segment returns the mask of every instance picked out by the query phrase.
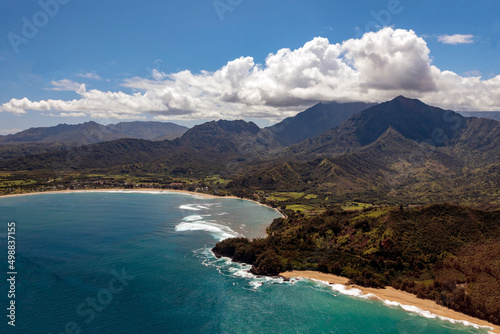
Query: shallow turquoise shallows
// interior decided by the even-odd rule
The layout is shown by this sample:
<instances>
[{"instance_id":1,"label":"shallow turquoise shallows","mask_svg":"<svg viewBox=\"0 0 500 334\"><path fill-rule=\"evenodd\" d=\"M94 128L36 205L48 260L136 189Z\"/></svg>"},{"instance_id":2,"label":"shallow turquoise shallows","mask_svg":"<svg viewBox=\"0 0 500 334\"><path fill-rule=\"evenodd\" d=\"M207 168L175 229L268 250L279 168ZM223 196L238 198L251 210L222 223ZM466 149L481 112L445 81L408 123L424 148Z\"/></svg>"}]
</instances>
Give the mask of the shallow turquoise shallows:
<instances>
[{"instance_id":1,"label":"shallow turquoise shallows","mask_svg":"<svg viewBox=\"0 0 500 334\"><path fill-rule=\"evenodd\" d=\"M276 279L256 278L246 271L246 266L232 263L226 259L216 260L210 250L219 239L240 235L255 237L264 235L266 226L280 215L275 211L252 202L235 199L211 198L175 193L84 192L0 198L0 266L3 278L0 282L1 323L0 333L44 334L77 333L134 333L409 333L487 333L484 331L437 319L428 319L379 302L342 295L326 285L310 281L284 282ZM16 222L17 257L16 306L16 328L7 325L7 222Z\"/></svg>"}]
</instances>

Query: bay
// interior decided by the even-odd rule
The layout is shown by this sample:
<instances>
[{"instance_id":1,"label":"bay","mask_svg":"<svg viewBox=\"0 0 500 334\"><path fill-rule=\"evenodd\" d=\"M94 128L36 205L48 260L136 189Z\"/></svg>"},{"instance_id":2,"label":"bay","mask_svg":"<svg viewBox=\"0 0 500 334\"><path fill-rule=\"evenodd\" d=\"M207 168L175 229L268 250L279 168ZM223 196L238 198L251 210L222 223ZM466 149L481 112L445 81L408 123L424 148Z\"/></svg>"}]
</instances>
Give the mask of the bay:
<instances>
[{"instance_id":1,"label":"bay","mask_svg":"<svg viewBox=\"0 0 500 334\"><path fill-rule=\"evenodd\" d=\"M265 235L265 227L280 215L276 211L249 201L226 198L206 198L195 195L167 192L76 192L0 198L0 256L2 272L7 273L7 222L16 222L16 307L16 327L7 326L7 316L2 315L1 333L267 333L486 333L486 331L437 319L429 319L391 307L384 306L381 302L345 296L320 283L304 280L285 282L280 279L258 278L248 273L248 266L233 263L227 259L216 259L210 251L217 240L232 236L258 237ZM1 308L6 315L8 282L4 279L0 282Z\"/></svg>"}]
</instances>

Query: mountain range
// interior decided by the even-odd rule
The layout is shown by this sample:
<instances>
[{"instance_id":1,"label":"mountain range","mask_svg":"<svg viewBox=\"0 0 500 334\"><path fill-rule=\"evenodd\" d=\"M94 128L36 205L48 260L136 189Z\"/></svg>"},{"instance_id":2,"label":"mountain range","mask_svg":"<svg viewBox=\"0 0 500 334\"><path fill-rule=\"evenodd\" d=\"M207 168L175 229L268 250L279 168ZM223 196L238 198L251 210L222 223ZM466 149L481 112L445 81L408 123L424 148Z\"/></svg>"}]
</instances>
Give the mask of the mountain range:
<instances>
[{"instance_id":1,"label":"mountain range","mask_svg":"<svg viewBox=\"0 0 500 334\"><path fill-rule=\"evenodd\" d=\"M82 124L70 125L66 124L62 124L52 127L46 127L32 128L17 133L4 136L0 136L0 161L12 159L29 155L42 154L48 152L53 152L62 151L86 145L127 138L142 139L155 141L168 140L172 140L182 136L189 128L172 123L152 122L122 122L117 124L103 125L91 121Z\"/></svg>"},{"instance_id":2,"label":"mountain range","mask_svg":"<svg viewBox=\"0 0 500 334\"><path fill-rule=\"evenodd\" d=\"M172 123L154 122L122 122L117 124L103 125L91 121L82 124L70 125L66 124L62 124L52 127L45 127L33 128L13 134L4 136L0 136L0 145L36 143L41 144L53 144L62 143L72 146L78 146L126 138L130 138L152 140L172 140L182 136L189 128Z\"/></svg>"},{"instance_id":3,"label":"mountain range","mask_svg":"<svg viewBox=\"0 0 500 334\"><path fill-rule=\"evenodd\" d=\"M273 163L251 174L236 178L233 185L238 187L284 191L320 191L329 193L340 200L359 198L369 201L403 201L411 203L427 203L445 201L472 203L477 200L495 206L500 204L496 198L500 183L500 123L491 119L465 118L457 113L429 106L417 100L398 97L391 101L374 106L354 115L337 127L285 149Z\"/></svg>"},{"instance_id":4,"label":"mountain range","mask_svg":"<svg viewBox=\"0 0 500 334\"><path fill-rule=\"evenodd\" d=\"M227 187L244 190L305 191L326 193L336 200L357 198L366 201L402 201L415 204L445 201L496 206L500 205L498 193L500 181L500 122L491 119L462 117L459 113L430 106L420 101L400 96L390 101L375 105L359 103L322 103L268 128L262 129L252 122L218 120L195 126L174 140L163 140L159 131L149 130L148 137L156 140L125 138L86 145L81 148L77 163L68 163L68 156L74 156L74 151L64 149L36 154L26 154L0 161L0 171L51 170L56 166L60 169L86 172L97 171L139 173L139 171L167 175L183 175L200 176L221 175L233 181ZM36 132L8 136L11 143L14 139L49 141L65 134L52 130L54 134L42 136ZM97 132L106 134L127 133L140 137L144 134L134 126L121 124ZM91 137L96 141L105 139L103 135ZM86 125L99 129L98 123Z\"/></svg>"}]
</instances>

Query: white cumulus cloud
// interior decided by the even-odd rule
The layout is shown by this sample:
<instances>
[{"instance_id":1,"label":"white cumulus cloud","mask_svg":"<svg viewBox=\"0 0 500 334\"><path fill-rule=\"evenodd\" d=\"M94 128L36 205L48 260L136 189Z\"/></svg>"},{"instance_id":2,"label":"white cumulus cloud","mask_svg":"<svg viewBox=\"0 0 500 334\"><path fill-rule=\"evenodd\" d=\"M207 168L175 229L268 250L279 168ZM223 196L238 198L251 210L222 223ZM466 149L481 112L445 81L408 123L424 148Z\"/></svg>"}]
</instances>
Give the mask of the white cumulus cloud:
<instances>
[{"instance_id":1,"label":"white cumulus cloud","mask_svg":"<svg viewBox=\"0 0 500 334\"><path fill-rule=\"evenodd\" d=\"M12 99L0 106L0 110L20 114L28 110L37 110L53 113L74 113L98 118L139 119L149 114L163 120L267 118L276 120L289 116L319 101L351 101L382 102L400 95L421 99L427 103L446 108L461 110L500 110L500 76L484 81L478 76L461 76L453 72L440 70L431 63L430 51L424 39L411 30L394 29L388 27L375 32L368 32L360 38L333 44L326 38L317 37L295 50L282 49L268 55L263 64L256 63L252 57L240 57L229 62L217 71L194 73L188 70L168 74L155 70L150 78L133 77L123 81L122 85L134 92L89 90L82 86L72 88L81 96L73 100L55 100L31 101L26 97L22 99Z\"/></svg>"}]
</instances>

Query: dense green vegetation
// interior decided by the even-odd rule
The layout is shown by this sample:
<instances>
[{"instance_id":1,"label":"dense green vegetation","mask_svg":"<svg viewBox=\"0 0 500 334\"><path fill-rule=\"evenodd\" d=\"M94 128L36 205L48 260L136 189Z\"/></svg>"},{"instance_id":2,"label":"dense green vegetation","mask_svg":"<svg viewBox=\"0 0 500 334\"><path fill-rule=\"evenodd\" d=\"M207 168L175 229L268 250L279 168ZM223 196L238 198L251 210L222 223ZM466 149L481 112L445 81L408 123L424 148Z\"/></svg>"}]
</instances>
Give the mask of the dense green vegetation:
<instances>
[{"instance_id":1,"label":"dense green vegetation","mask_svg":"<svg viewBox=\"0 0 500 334\"><path fill-rule=\"evenodd\" d=\"M310 269L346 276L356 283L376 287L391 285L455 309L496 323L500 322L500 258L499 212L500 206L500 122L491 120L463 117L459 114L426 105L420 101L398 97L356 113L367 106L360 104L321 104L271 127L262 130L252 122L219 120L197 125L175 140L162 140L163 126L153 124L123 123L110 128L90 122L83 125L33 129L0 138L0 194L69 189L149 188L190 190L217 195L232 195L255 200L279 209L287 217L272 222L267 239L230 239L217 244L213 252L253 265L252 271L257 274L275 275L286 269ZM125 139L114 140L116 133L128 133ZM454 205L428 205L445 201Z\"/></svg>"},{"instance_id":2,"label":"dense green vegetation","mask_svg":"<svg viewBox=\"0 0 500 334\"><path fill-rule=\"evenodd\" d=\"M213 176L205 178L191 177L187 175L165 175L153 173L130 173L118 171L115 173L104 173L96 171L88 173L68 172L63 172L55 173L51 171L28 171L24 172L0 172L0 195L18 194L34 192L69 190L118 189L142 189L146 188L157 189L168 189L194 191L223 196L230 195L227 191L222 190L228 181L217 176Z\"/></svg>"},{"instance_id":3,"label":"dense green vegetation","mask_svg":"<svg viewBox=\"0 0 500 334\"><path fill-rule=\"evenodd\" d=\"M442 305L467 314L500 324L500 217L500 211L484 211L446 204L411 209L400 207L380 207L368 208L358 211L347 211L340 209L330 209L320 215L306 217L302 214L292 214L287 218L276 219L268 229L268 237L264 239L249 240L244 238L229 239L216 243L214 254L254 265L251 272L258 274L274 275L285 270L317 270L350 278L353 283L371 287L382 287L388 285L413 293L422 298L431 299Z\"/></svg>"}]
</instances>

